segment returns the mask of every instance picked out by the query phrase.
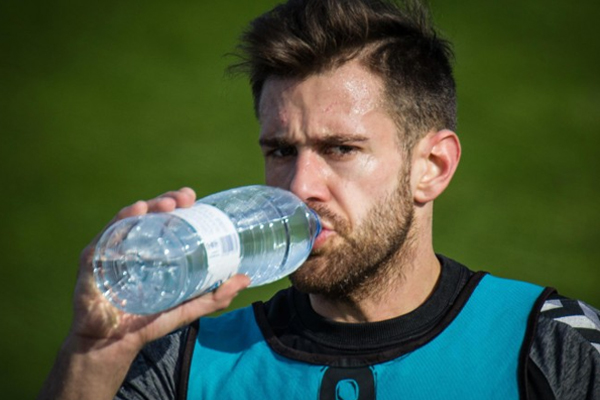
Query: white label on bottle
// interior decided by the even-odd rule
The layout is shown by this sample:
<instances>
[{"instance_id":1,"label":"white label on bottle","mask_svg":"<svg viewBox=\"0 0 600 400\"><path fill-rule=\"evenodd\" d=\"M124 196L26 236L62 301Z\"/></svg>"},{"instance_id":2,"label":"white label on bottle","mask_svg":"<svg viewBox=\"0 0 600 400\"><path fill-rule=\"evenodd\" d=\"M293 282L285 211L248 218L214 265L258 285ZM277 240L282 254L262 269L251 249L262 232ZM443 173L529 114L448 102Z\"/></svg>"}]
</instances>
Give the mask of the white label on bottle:
<instances>
[{"instance_id":1,"label":"white label on bottle","mask_svg":"<svg viewBox=\"0 0 600 400\"><path fill-rule=\"evenodd\" d=\"M203 292L211 290L217 287L223 282L236 273L241 260L240 247L240 239L234 224L224 212L213 206L205 204L197 203L193 207L176 209L171 213L181 218L191 225L196 231L202 240L207 254L208 271L205 283L202 286Z\"/></svg>"}]
</instances>

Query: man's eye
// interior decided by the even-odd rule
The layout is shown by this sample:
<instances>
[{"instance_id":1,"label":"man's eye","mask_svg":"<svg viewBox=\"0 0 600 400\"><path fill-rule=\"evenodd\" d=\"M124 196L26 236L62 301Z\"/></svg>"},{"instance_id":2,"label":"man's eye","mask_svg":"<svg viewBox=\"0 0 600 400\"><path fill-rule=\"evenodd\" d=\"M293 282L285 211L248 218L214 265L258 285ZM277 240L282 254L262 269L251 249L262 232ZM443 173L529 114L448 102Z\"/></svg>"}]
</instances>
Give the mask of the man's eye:
<instances>
[{"instance_id":1,"label":"man's eye","mask_svg":"<svg viewBox=\"0 0 600 400\"><path fill-rule=\"evenodd\" d=\"M267 156L273 157L276 158L282 158L286 157L295 156L297 152L295 147L291 146L286 146L284 147L273 148L267 152Z\"/></svg>"},{"instance_id":2,"label":"man's eye","mask_svg":"<svg viewBox=\"0 0 600 400\"><path fill-rule=\"evenodd\" d=\"M356 147L347 145L338 145L336 146L332 146L327 149L327 152L332 155L337 156L341 156L348 155L356 151L357 149Z\"/></svg>"}]
</instances>

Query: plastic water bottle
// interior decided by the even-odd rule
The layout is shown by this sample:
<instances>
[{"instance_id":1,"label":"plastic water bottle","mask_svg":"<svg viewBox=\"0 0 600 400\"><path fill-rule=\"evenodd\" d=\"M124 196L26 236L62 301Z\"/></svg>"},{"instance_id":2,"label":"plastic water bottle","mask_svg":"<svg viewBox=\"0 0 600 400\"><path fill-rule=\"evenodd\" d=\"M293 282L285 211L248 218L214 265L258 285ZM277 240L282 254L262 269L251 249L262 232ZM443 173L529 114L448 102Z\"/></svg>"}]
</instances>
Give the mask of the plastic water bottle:
<instances>
[{"instance_id":1,"label":"plastic water bottle","mask_svg":"<svg viewBox=\"0 0 600 400\"><path fill-rule=\"evenodd\" d=\"M169 213L153 213L121 220L109 227L100 238L94 256L94 273L97 286L106 298L117 307L129 313L142 314L153 314L175 306L189 299L213 290L235 273L246 273L251 279L251 287L275 281L293 272L305 261L320 230L319 217L291 192L276 188L256 185L237 188L214 194L199 200L191 208L181 208Z\"/></svg>"}]
</instances>

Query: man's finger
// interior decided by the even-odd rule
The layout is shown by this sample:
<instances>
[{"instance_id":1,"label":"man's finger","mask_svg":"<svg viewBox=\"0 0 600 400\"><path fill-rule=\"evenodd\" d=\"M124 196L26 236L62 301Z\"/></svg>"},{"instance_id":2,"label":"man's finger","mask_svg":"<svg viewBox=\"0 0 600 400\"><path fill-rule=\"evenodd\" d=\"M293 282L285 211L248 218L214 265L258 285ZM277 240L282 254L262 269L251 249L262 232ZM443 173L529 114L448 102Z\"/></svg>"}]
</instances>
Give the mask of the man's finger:
<instances>
[{"instance_id":1,"label":"man's finger","mask_svg":"<svg viewBox=\"0 0 600 400\"><path fill-rule=\"evenodd\" d=\"M185 187L179 190L167 192L147 202L150 212L166 212L174 210L176 208L192 206L196 198L195 192L191 188Z\"/></svg>"}]
</instances>

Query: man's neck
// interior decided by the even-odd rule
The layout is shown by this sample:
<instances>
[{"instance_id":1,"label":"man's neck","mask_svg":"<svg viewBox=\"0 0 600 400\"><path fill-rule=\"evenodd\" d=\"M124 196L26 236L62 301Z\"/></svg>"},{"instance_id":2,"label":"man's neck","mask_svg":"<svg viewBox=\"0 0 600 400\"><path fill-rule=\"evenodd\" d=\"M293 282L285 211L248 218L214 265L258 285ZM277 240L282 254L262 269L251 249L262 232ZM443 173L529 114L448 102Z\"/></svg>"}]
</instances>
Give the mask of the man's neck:
<instances>
[{"instance_id":1,"label":"man's neck","mask_svg":"<svg viewBox=\"0 0 600 400\"><path fill-rule=\"evenodd\" d=\"M366 283L369 287L361 293L352 294L343 299L333 299L319 294L310 294L311 305L316 312L326 318L334 321L352 323L382 321L410 313L426 301L433 292L440 276L441 269L439 261L431 249L414 257L400 257L392 267L386 269L386 273L373 279L376 280ZM398 265L401 261L402 265Z\"/></svg>"}]
</instances>

